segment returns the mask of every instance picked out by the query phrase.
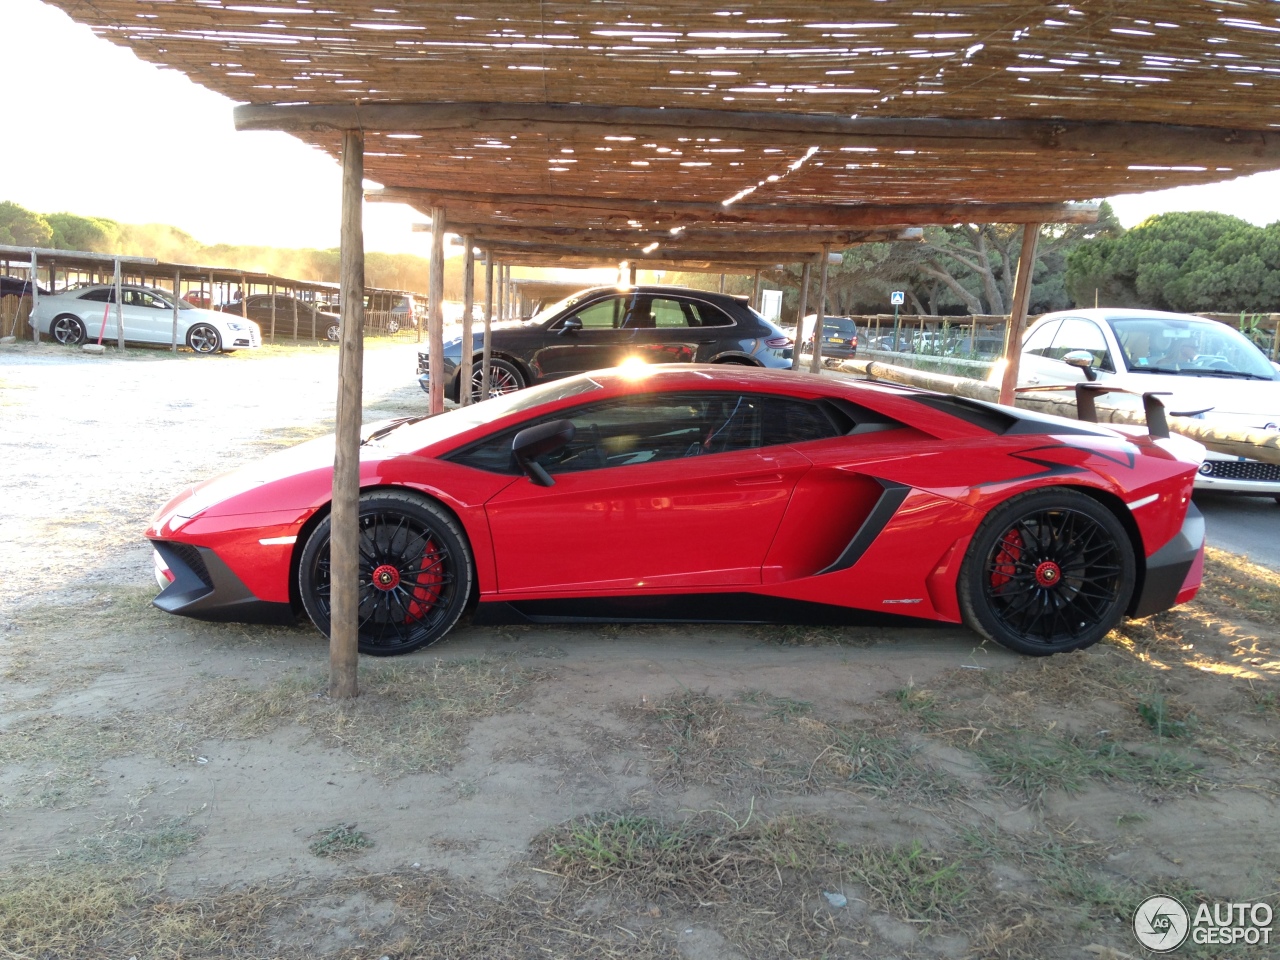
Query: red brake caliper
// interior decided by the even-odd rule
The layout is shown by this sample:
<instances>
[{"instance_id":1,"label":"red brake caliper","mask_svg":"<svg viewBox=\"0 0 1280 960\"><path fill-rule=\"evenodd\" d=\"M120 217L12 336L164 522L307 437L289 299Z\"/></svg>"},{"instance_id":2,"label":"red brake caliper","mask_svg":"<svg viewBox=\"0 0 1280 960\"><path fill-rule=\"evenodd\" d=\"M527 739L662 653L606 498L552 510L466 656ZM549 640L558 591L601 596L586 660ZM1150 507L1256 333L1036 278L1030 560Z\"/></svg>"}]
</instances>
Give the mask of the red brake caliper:
<instances>
[{"instance_id":1,"label":"red brake caliper","mask_svg":"<svg viewBox=\"0 0 1280 960\"><path fill-rule=\"evenodd\" d=\"M996 555L995 560L991 573L991 585L994 589L998 589L1011 580L1016 574L1016 563L1022 554L1023 548L1021 538L1015 530L1009 530L1000 541L1000 550Z\"/></svg>"},{"instance_id":2,"label":"red brake caliper","mask_svg":"<svg viewBox=\"0 0 1280 960\"><path fill-rule=\"evenodd\" d=\"M442 578L439 565L432 565L431 557L437 553L437 546L430 538L425 545L421 562L424 571L416 577L411 595L412 599L407 610L405 622L409 623L419 620L439 601Z\"/></svg>"}]
</instances>

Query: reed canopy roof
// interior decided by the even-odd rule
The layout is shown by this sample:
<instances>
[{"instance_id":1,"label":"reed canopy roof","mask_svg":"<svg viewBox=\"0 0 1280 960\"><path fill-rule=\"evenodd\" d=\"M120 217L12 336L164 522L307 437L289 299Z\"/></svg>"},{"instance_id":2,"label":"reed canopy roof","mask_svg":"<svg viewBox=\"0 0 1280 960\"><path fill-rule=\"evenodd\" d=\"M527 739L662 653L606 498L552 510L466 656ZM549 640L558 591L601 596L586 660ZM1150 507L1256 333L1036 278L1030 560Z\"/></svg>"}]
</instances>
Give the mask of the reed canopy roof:
<instances>
[{"instance_id":1,"label":"reed canopy roof","mask_svg":"<svg viewBox=\"0 0 1280 960\"><path fill-rule=\"evenodd\" d=\"M385 198L407 200L420 208L441 205L475 232L512 227L604 231L703 231L699 244L715 246L717 233L758 237L808 230L825 239L881 228L973 220L1032 222L1071 218L1055 205L1121 193L1217 181L1280 167L1280 4L1271 0L1081 0L801 1L791 0L468 0L51 0L102 36L244 104L235 111L240 129L283 129L338 158L344 128L364 131L366 177L385 185Z\"/></svg>"}]
</instances>

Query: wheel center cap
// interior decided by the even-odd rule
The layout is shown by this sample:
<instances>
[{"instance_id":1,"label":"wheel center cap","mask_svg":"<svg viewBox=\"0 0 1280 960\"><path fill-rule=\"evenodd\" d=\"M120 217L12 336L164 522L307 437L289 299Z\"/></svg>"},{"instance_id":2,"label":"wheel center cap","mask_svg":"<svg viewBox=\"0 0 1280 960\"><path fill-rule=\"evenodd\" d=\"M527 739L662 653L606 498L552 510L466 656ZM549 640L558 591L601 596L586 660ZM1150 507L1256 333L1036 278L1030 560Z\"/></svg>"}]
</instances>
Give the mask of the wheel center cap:
<instances>
[{"instance_id":1,"label":"wheel center cap","mask_svg":"<svg viewBox=\"0 0 1280 960\"><path fill-rule=\"evenodd\" d=\"M1035 577L1038 584L1043 587L1054 587L1061 581L1061 570L1058 564L1052 561L1044 561L1037 566L1035 572Z\"/></svg>"},{"instance_id":2,"label":"wheel center cap","mask_svg":"<svg viewBox=\"0 0 1280 960\"><path fill-rule=\"evenodd\" d=\"M397 568L388 564L382 564L373 571L372 582L375 587L384 591L390 591L399 585L401 577Z\"/></svg>"}]
</instances>

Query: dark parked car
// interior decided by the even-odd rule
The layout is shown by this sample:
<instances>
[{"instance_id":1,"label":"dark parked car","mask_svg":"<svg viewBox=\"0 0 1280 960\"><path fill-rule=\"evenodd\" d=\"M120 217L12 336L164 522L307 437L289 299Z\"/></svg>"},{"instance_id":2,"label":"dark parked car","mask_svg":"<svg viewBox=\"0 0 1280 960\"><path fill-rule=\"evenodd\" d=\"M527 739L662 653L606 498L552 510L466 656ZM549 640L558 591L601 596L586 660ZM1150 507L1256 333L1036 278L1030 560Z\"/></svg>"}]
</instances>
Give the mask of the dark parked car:
<instances>
[{"instance_id":1,"label":"dark parked car","mask_svg":"<svg viewBox=\"0 0 1280 960\"><path fill-rule=\"evenodd\" d=\"M31 286L30 281L10 276L0 276L0 297L8 296L27 297L31 296ZM40 296L50 295L50 291L36 284L35 289Z\"/></svg>"},{"instance_id":2,"label":"dark parked car","mask_svg":"<svg viewBox=\"0 0 1280 960\"><path fill-rule=\"evenodd\" d=\"M225 312L238 315L244 314L256 322L269 337L272 332L272 301L275 300L275 333L292 336L294 329L294 311L296 306L298 322L297 332L300 337L337 341L340 317L336 314L323 311L316 305L282 294L260 294L250 296L244 301L236 301L222 305L219 309Z\"/></svg>"},{"instance_id":3,"label":"dark parked car","mask_svg":"<svg viewBox=\"0 0 1280 960\"><path fill-rule=\"evenodd\" d=\"M599 287L579 292L543 310L529 320L496 326L492 332L491 396L590 370L616 366L629 360L650 363L727 363L783 369L790 367L792 341L783 331L751 309L745 298L672 286L641 286L629 288ZM459 337L444 344L445 396L455 400L459 397L459 375L463 346ZM478 397L483 333L477 329L473 336L473 393ZM419 353L419 380L423 390L429 390L428 354Z\"/></svg>"},{"instance_id":4,"label":"dark parked car","mask_svg":"<svg viewBox=\"0 0 1280 960\"><path fill-rule=\"evenodd\" d=\"M847 359L856 356L859 333L855 320L848 317L826 316L823 321L821 351L823 357ZM802 353L812 353L812 335L816 314L811 314L804 318L802 327L805 332Z\"/></svg>"}]
</instances>

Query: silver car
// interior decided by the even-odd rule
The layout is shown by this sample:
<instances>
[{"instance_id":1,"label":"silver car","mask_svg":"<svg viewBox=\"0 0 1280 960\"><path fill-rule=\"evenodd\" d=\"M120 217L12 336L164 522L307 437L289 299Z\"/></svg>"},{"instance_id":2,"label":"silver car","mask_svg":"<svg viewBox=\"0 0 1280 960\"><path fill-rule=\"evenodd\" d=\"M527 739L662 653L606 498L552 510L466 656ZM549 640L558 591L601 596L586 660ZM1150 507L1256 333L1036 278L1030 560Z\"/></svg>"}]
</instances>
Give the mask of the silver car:
<instances>
[{"instance_id":1,"label":"silver car","mask_svg":"<svg viewBox=\"0 0 1280 960\"><path fill-rule=\"evenodd\" d=\"M73 345L100 339L110 342L118 341L117 313L114 285L87 285L73 287L59 293L40 297L30 321L41 333L62 344ZM179 298L177 304L177 339L199 355L261 347L261 330L253 321L225 313L198 308ZM175 299L168 290L134 285L122 285L121 310L125 340L134 343L168 344L172 342Z\"/></svg>"}]
</instances>

